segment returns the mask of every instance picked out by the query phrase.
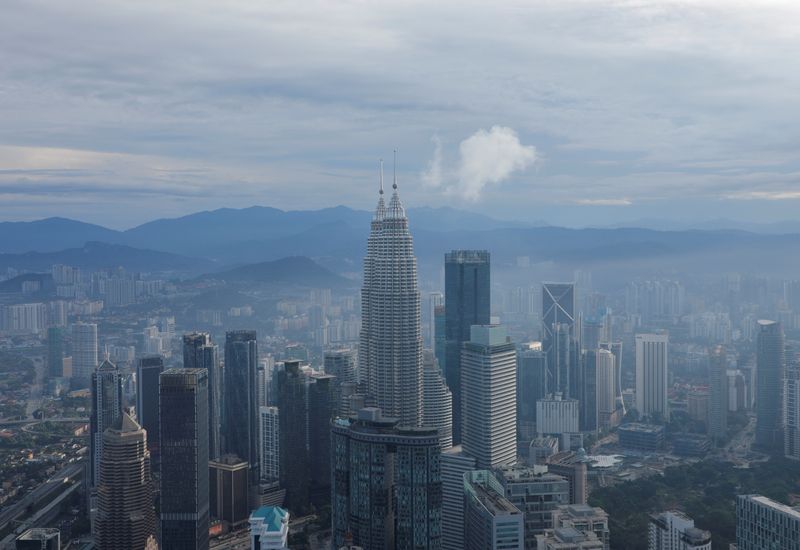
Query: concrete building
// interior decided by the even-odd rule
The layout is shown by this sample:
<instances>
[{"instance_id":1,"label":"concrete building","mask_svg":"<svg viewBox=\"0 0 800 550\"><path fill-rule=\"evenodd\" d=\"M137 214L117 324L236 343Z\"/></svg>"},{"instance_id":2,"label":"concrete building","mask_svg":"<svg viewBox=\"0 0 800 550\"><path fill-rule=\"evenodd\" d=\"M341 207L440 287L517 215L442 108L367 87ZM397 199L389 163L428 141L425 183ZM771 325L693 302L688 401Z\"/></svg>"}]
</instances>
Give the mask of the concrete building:
<instances>
[{"instance_id":1,"label":"concrete building","mask_svg":"<svg viewBox=\"0 0 800 550\"><path fill-rule=\"evenodd\" d=\"M694 521L681 511L673 510L651 516L649 523L648 544L648 550L711 550L711 533L695 528Z\"/></svg>"},{"instance_id":2,"label":"concrete building","mask_svg":"<svg viewBox=\"0 0 800 550\"><path fill-rule=\"evenodd\" d=\"M91 389L92 409L90 418L91 486L95 487L99 481L105 430L119 422L122 415L122 386L119 371L115 365L106 359L91 376Z\"/></svg>"},{"instance_id":3,"label":"concrete building","mask_svg":"<svg viewBox=\"0 0 800 550\"><path fill-rule=\"evenodd\" d=\"M602 508L589 506L585 504L571 504L567 505L559 506L554 513L554 529L560 529L568 527L573 528L582 533L593 533L602 544L603 550L610 550L610 532L608 522L608 515Z\"/></svg>"},{"instance_id":4,"label":"concrete building","mask_svg":"<svg viewBox=\"0 0 800 550\"><path fill-rule=\"evenodd\" d=\"M727 372L727 359L725 348L721 346L716 346L709 352L709 409L708 414L707 433L715 443L719 444L727 440L727 422L729 399L728 391L729 387Z\"/></svg>"},{"instance_id":5,"label":"concrete building","mask_svg":"<svg viewBox=\"0 0 800 550\"><path fill-rule=\"evenodd\" d=\"M440 442L435 429L401 426L397 419L383 417L378 408L366 408L359 411L357 417L348 420L336 419L332 429L332 477L333 481L332 502L333 547L337 548L343 545L347 534L352 535L352 543L368 550L398 549L413 548L421 550L441 549L442 524L442 491Z\"/></svg>"},{"instance_id":6,"label":"concrete building","mask_svg":"<svg viewBox=\"0 0 800 550\"><path fill-rule=\"evenodd\" d=\"M524 514L504 496L504 488L489 470L477 470L465 474L463 482L465 503L465 544L462 548L469 550L521 550L525 549L524 524Z\"/></svg>"},{"instance_id":7,"label":"concrete building","mask_svg":"<svg viewBox=\"0 0 800 550\"><path fill-rule=\"evenodd\" d=\"M72 327L72 387L77 389L87 387L90 383L92 374L98 365L98 352L97 325L92 323L83 323L77 322Z\"/></svg>"},{"instance_id":8,"label":"concrete building","mask_svg":"<svg viewBox=\"0 0 800 550\"><path fill-rule=\"evenodd\" d=\"M223 522L234 530L247 522L250 509L250 499L248 477L249 464L234 455L224 455L217 460L209 461L209 507L211 517Z\"/></svg>"},{"instance_id":9,"label":"concrete building","mask_svg":"<svg viewBox=\"0 0 800 550\"><path fill-rule=\"evenodd\" d=\"M569 451L564 451L548 457L545 463L549 472L562 477L567 480L569 488L569 503L579 505L586 504L588 497L588 476L587 465L576 453Z\"/></svg>"},{"instance_id":10,"label":"concrete building","mask_svg":"<svg viewBox=\"0 0 800 550\"><path fill-rule=\"evenodd\" d=\"M623 448L645 452L653 452L663 448L665 436L663 426L659 425L654 425L634 423L630 423L619 426L618 431L619 443Z\"/></svg>"},{"instance_id":11,"label":"concrete building","mask_svg":"<svg viewBox=\"0 0 800 550\"><path fill-rule=\"evenodd\" d=\"M464 453L461 446L457 445L443 452L441 456L442 500L442 550L463 550L464 546L464 474L477 469L475 458Z\"/></svg>"},{"instance_id":12,"label":"concrete building","mask_svg":"<svg viewBox=\"0 0 800 550\"><path fill-rule=\"evenodd\" d=\"M635 338L636 376L636 408L642 417L656 418L658 421L669 422L668 383L668 334L637 334Z\"/></svg>"},{"instance_id":13,"label":"concrete building","mask_svg":"<svg viewBox=\"0 0 800 550\"><path fill-rule=\"evenodd\" d=\"M579 432L579 403L577 399L564 398L559 392L538 400L536 404L537 432L540 437L547 435L558 436L565 434Z\"/></svg>"},{"instance_id":14,"label":"concrete building","mask_svg":"<svg viewBox=\"0 0 800 550\"><path fill-rule=\"evenodd\" d=\"M784 422L784 455L788 458L793 460L800 461L800 368L795 367L787 371L787 377L784 383Z\"/></svg>"},{"instance_id":15,"label":"concrete building","mask_svg":"<svg viewBox=\"0 0 800 550\"><path fill-rule=\"evenodd\" d=\"M433 352L429 350L423 350L423 426L437 428L439 435L443 452L452 446L453 438L452 434L453 428L453 405L452 394L439 367Z\"/></svg>"},{"instance_id":16,"label":"concrete building","mask_svg":"<svg viewBox=\"0 0 800 550\"><path fill-rule=\"evenodd\" d=\"M279 433L279 409L276 407L263 407L259 408L260 420L259 432L260 436L260 474L263 481L274 481L280 479L280 456Z\"/></svg>"},{"instance_id":17,"label":"concrete building","mask_svg":"<svg viewBox=\"0 0 800 550\"><path fill-rule=\"evenodd\" d=\"M324 352L323 363L325 373L336 377L334 385L335 399L337 403L338 416L347 416L349 407L346 401L346 396L342 389L342 385L353 385L357 384L356 360L356 355L354 351L349 349L338 349Z\"/></svg>"},{"instance_id":18,"label":"concrete building","mask_svg":"<svg viewBox=\"0 0 800 550\"><path fill-rule=\"evenodd\" d=\"M596 354L597 358L597 373L596 396L598 420L598 424L601 429L607 430L615 426L617 417L616 412L617 408L616 375L616 359L611 351L604 349L599 349Z\"/></svg>"},{"instance_id":19,"label":"concrete building","mask_svg":"<svg viewBox=\"0 0 800 550\"><path fill-rule=\"evenodd\" d=\"M289 512L281 507L273 506L263 506L252 512L249 519L250 529L251 550L288 550Z\"/></svg>"},{"instance_id":20,"label":"concrete building","mask_svg":"<svg viewBox=\"0 0 800 550\"><path fill-rule=\"evenodd\" d=\"M800 546L800 510L782 504L760 495L738 495L736 502L736 538L737 550L762 550L766 549L797 550Z\"/></svg>"},{"instance_id":21,"label":"concrete building","mask_svg":"<svg viewBox=\"0 0 800 550\"><path fill-rule=\"evenodd\" d=\"M505 327L498 325L476 325L471 328L470 341L464 343L460 362L462 389L462 446L465 453L476 458L478 468L489 468L502 464L514 463L516 459L516 349L508 339Z\"/></svg>"},{"instance_id":22,"label":"concrete building","mask_svg":"<svg viewBox=\"0 0 800 550\"><path fill-rule=\"evenodd\" d=\"M783 433L783 387L785 376L785 347L784 334L780 323L767 320L758 320L758 327L756 361L756 417L755 444L764 451L775 453L779 450L782 455L784 448L782 439Z\"/></svg>"},{"instance_id":23,"label":"concrete building","mask_svg":"<svg viewBox=\"0 0 800 550\"><path fill-rule=\"evenodd\" d=\"M63 329L58 327L50 327L47 331L47 367L48 377L53 378L60 378L64 376L64 344Z\"/></svg>"},{"instance_id":24,"label":"concrete building","mask_svg":"<svg viewBox=\"0 0 800 550\"><path fill-rule=\"evenodd\" d=\"M571 527L562 527L557 529L547 530L544 534L536 535L536 550L604 550L605 548L603 541L599 539L594 533L581 531Z\"/></svg>"}]
</instances>

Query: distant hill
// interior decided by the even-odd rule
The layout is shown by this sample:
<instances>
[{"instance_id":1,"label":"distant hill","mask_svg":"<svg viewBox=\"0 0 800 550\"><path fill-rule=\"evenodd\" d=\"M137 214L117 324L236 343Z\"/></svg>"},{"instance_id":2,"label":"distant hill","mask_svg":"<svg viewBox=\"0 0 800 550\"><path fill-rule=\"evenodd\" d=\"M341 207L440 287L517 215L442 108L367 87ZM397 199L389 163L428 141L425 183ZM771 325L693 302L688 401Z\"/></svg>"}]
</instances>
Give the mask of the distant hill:
<instances>
[{"instance_id":1,"label":"distant hill","mask_svg":"<svg viewBox=\"0 0 800 550\"><path fill-rule=\"evenodd\" d=\"M91 241L110 242L118 242L122 233L100 226L64 218L54 217L30 222L0 222L0 253L22 253L31 251L42 252L52 252L72 248L78 248Z\"/></svg>"},{"instance_id":2,"label":"distant hill","mask_svg":"<svg viewBox=\"0 0 800 550\"><path fill-rule=\"evenodd\" d=\"M18 269L33 271L49 271L53 264L65 264L85 269L101 269L121 267L131 271L197 273L211 268L214 264L210 260L187 257L160 251L139 249L122 245L97 242L88 242L78 248L73 248L52 252L30 252L14 254L0 254L0 269L11 267Z\"/></svg>"},{"instance_id":3,"label":"distant hill","mask_svg":"<svg viewBox=\"0 0 800 550\"><path fill-rule=\"evenodd\" d=\"M241 266L230 270L203 275L200 279L212 279L230 282L264 283L312 287L335 288L354 286L356 283L338 275L321 266L309 258L300 256L293 256L276 260Z\"/></svg>"}]
</instances>

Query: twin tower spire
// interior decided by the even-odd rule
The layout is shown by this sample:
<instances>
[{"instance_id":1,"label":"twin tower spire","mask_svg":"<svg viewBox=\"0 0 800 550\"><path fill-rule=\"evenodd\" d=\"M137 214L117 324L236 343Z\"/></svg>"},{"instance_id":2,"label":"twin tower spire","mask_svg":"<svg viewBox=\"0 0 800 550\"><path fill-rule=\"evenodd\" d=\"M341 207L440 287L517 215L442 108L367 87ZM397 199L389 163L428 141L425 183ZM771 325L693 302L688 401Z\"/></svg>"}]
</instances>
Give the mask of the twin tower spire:
<instances>
[{"instance_id":1,"label":"twin tower spire","mask_svg":"<svg viewBox=\"0 0 800 550\"><path fill-rule=\"evenodd\" d=\"M396 150L394 151L393 174L393 185L392 183L393 193L388 208L386 206L383 198L384 190L384 178L383 159L380 159L380 179L379 198L374 217L374 221L383 221L389 219L406 219L405 211L398 194L397 189L396 158Z\"/></svg>"}]
</instances>

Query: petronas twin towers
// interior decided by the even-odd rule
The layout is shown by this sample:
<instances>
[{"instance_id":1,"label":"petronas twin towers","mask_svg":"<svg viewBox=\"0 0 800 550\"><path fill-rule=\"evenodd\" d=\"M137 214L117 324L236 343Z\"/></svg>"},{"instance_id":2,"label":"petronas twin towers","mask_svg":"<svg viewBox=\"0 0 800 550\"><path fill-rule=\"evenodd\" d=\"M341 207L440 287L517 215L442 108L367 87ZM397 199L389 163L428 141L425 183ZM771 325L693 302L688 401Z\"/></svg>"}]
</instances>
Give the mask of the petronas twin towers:
<instances>
[{"instance_id":1,"label":"petronas twin towers","mask_svg":"<svg viewBox=\"0 0 800 550\"><path fill-rule=\"evenodd\" d=\"M381 167L381 181L378 202L371 226L364 266L362 294L362 326L360 335L359 354L360 379L365 388L369 402L382 409L384 415L399 418L401 425L418 426L422 420L423 347L420 320L420 296L417 280L417 265L413 250L413 240L408 228L408 221L397 191L396 175L393 182L393 192L388 205L384 202L383 176Z\"/></svg>"}]
</instances>

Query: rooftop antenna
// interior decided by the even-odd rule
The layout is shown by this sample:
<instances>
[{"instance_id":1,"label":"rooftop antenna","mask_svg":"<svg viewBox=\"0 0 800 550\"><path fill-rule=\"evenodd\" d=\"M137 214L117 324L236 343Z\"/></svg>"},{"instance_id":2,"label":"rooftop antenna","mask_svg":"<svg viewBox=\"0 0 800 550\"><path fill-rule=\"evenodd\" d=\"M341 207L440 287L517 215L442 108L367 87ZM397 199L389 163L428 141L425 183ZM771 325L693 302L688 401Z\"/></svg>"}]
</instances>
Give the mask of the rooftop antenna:
<instances>
[{"instance_id":1,"label":"rooftop antenna","mask_svg":"<svg viewBox=\"0 0 800 550\"><path fill-rule=\"evenodd\" d=\"M380 165L380 187L379 194L382 195L384 194L383 184L384 180L383 161L382 157L379 159Z\"/></svg>"},{"instance_id":2,"label":"rooftop antenna","mask_svg":"<svg viewBox=\"0 0 800 550\"><path fill-rule=\"evenodd\" d=\"M393 189L396 190L397 188L396 167L396 154L397 152L395 148L393 151Z\"/></svg>"}]
</instances>

